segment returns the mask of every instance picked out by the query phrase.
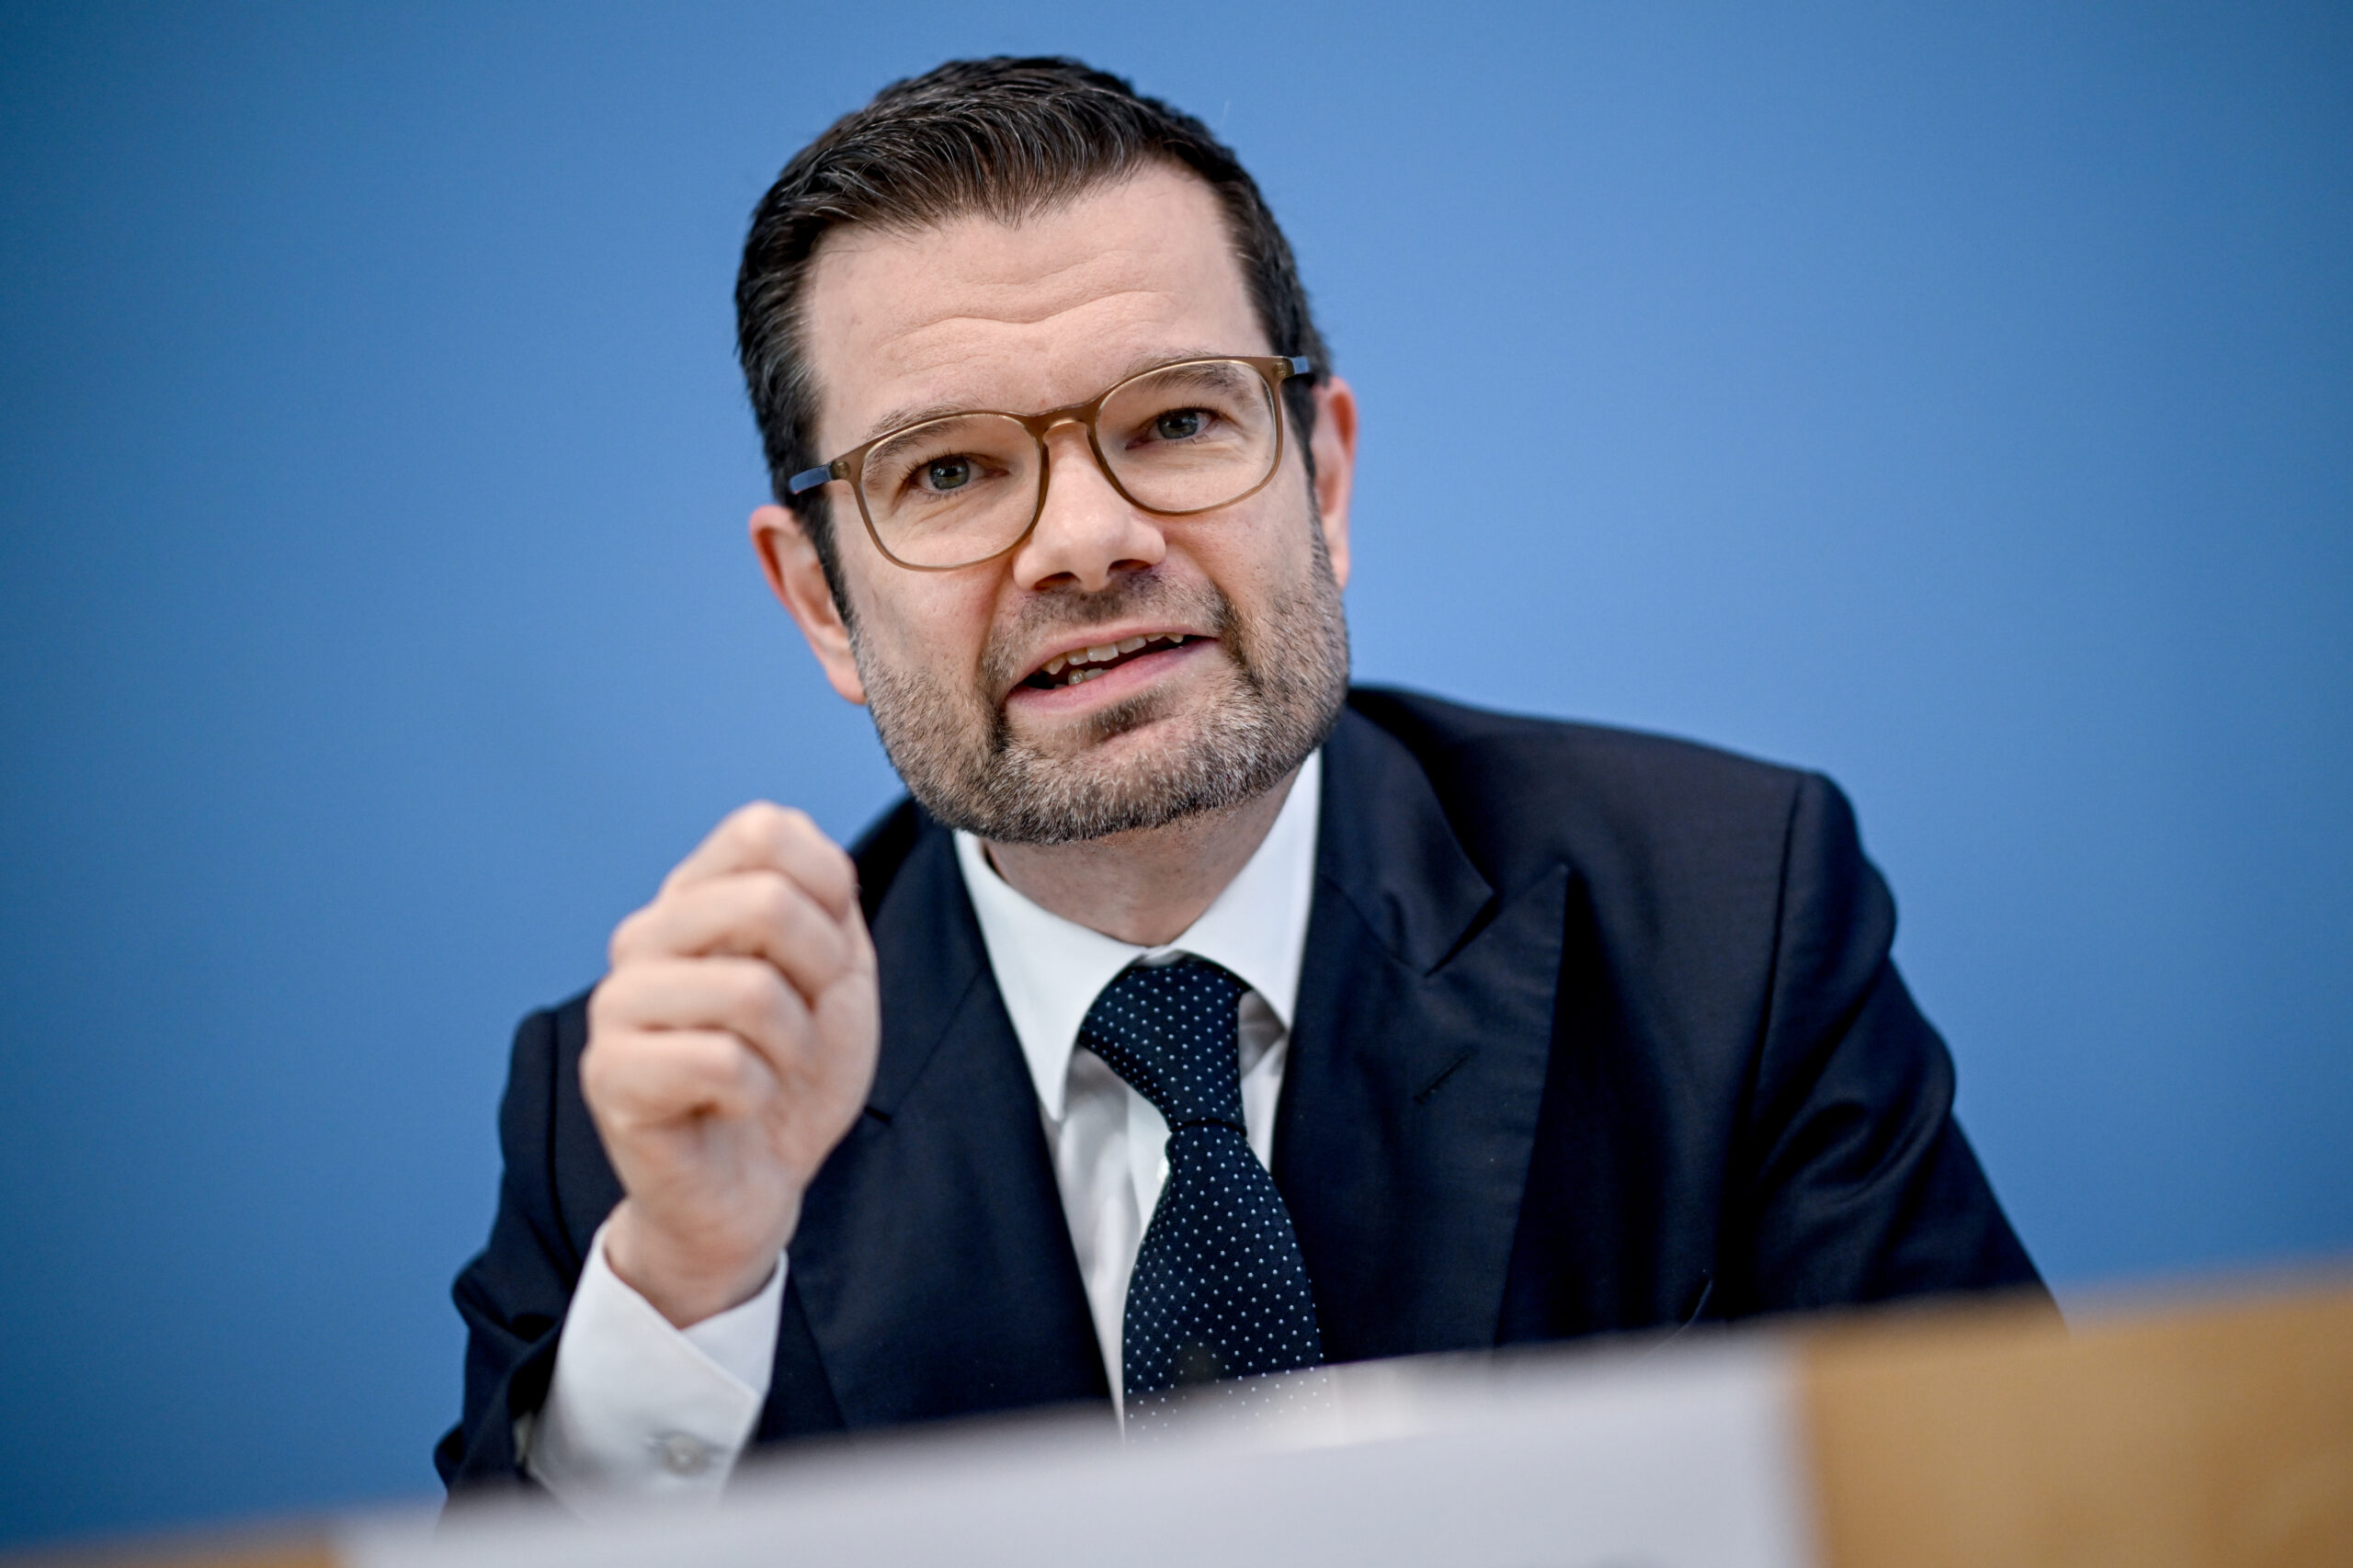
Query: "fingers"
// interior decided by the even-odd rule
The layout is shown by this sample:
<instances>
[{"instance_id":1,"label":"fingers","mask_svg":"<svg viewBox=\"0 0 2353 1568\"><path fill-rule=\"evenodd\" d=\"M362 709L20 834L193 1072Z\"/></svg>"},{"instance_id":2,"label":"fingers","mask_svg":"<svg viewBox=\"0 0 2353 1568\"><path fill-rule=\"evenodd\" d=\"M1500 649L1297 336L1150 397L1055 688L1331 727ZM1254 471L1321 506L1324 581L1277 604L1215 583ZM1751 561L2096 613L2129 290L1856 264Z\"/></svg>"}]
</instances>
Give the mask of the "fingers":
<instances>
[{"instance_id":1,"label":"fingers","mask_svg":"<svg viewBox=\"0 0 2353 1568\"><path fill-rule=\"evenodd\" d=\"M677 1324L733 1303L737 1276L768 1268L797 1220L801 1192L856 1119L875 1069L879 1013L873 949L859 905L854 863L802 813L762 802L736 811L670 873L654 902L623 921L611 938L611 970L592 995L580 1086L636 1219L638 1289Z\"/></svg>"},{"instance_id":2,"label":"fingers","mask_svg":"<svg viewBox=\"0 0 2353 1568\"><path fill-rule=\"evenodd\" d=\"M757 869L679 884L624 921L611 938L611 962L616 971L641 961L710 955L760 958L771 963L806 996L814 997L847 972L871 968L871 946L853 903L848 916L836 915L801 884L779 871Z\"/></svg>"},{"instance_id":3,"label":"fingers","mask_svg":"<svg viewBox=\"0 0 2353 1568\"><path fill-rule=\"evenodd\" d=\"M584 1087L601 1121L620 1128L673 1124L701 1116L742 1119L753 1116L775 1091L776 1079L767 1061L731 1033L716 1030L669 1029L603 1037L583 1062Z\"/></svg>"},{"instance_id":4,"label":"fingers","mask_svg":"<svg viewBox=\"0 0 2353 1568\"><path fill-rule=\"evenodd\" d=\"M774 870L800 886L835 919L846 919L856 906L857 880L854 863L804 812L763 801L751 803L732 813L669 874L664 884L664 894L699 881L750 870Z\"/></svg>"},{"instance_id":5,"label":"fingers","mask_svg":"<svg viewBox=\"0 0 2353 1568\"><path fill-rule=\"evenodd\" d=\"M660 1035L714 1032L731 1036L765 1061L776 1077L790 1079L806 1073L814 1046L808 1004L768 963L757 958L720 956L696 959L655 958L617 969L599 985L591 999L591 1039L614 1037L623 1033Z\"/></svg>"}]
</instances>

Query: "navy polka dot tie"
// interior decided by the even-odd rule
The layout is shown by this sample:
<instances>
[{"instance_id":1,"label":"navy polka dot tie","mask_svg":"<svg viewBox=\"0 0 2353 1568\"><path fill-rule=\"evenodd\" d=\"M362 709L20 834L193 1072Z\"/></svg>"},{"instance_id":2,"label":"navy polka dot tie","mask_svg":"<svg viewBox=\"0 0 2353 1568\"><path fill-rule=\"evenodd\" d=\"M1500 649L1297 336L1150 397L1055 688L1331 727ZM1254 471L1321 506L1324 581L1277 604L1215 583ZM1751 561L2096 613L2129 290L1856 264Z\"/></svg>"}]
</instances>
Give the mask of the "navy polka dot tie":
<instances>
[{"instance_id":1,"label":"navy polka dot tie","mask_svg":"<svg viewBox=\"0 0 2353 1568\"><path fill-rule=\"evenodd\" d=\"M1122 1380L1130 1421L1149 1423L1167 1407L1172 1392L1188 1385L1320 1365L1323 1348L1305 1267L1285 1201L1248 1144L1238 1082L1237 1005L1247 988L1235 975L1213 963L1187 956L1166 965L1130 967L1103 990L1082 1024L1079 1040L1160 1111L1168 1124L1167 1178L1140 1249L1125 1303Z\"/></svg>"}]
</instances>

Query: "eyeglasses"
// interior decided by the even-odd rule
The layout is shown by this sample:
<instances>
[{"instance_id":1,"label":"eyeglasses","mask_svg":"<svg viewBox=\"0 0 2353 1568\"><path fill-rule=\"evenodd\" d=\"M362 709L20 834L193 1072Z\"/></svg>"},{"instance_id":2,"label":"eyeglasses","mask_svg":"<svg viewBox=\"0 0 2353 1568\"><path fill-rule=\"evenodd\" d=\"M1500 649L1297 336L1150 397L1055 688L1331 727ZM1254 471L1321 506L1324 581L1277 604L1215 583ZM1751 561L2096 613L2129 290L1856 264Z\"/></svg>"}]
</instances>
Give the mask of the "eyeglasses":
<instances>
[{"instance_id":1,"label":"eyeglasses","mask_svg":"<svg viewBox=\"0 0 2353 1568\"><path fill-rule=\"evenodd\" d=\"M1233 504L1261 490L1279 469L1284 447L1279 389L1312 367L1303 356L1187 359L1149 369L1120 382L1091 402L1032 415L978 410L944 415L894 429L788 482L787 494L797 497L837 479L852 485L870 535L883 556L910 570L941 571L980 563L1011 551L1028 538L1042 512L1048 486L1047 434L1063 424L1080 425L1101 470L1119 494L1142 511L1167 517L1189 516Z\"/></svg>"}]
</instances>

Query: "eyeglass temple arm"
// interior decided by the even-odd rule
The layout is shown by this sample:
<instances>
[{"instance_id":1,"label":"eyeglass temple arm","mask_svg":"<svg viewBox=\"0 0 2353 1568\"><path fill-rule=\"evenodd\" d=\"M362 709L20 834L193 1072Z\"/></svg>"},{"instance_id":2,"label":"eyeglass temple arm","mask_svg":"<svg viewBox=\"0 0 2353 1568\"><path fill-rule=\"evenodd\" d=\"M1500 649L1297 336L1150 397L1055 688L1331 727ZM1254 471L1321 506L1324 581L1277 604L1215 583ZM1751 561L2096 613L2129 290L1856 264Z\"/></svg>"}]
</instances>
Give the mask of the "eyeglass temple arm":
<instances>
[{"instance_id":1,"label":"eyeglass temple arm","mask_svg":"<svg viewBox=\"0 0 2353 1568\"><path fill-rule=\"evenodd\" d=\"M835 472L840 464L836 462L806 469L792 475L787 482L786 488L789 494L797 496L828 483L832 478L847 476ZM1309 374L1313 367L1312 358L1302 356L1285 357L1292 375Z\"/></svg>"},{"instance_id":2,"label":"eyeglass temple arm","mask_svg":"<svg viewBox=\"0 0 2353 1568\"><path fill-rule=\"evenodd\" d=\"M793 474L787 482L786 489L789 495L798 496L828 483L835 474L836 462L811 468Z\"/></svg>"}]
</instances>

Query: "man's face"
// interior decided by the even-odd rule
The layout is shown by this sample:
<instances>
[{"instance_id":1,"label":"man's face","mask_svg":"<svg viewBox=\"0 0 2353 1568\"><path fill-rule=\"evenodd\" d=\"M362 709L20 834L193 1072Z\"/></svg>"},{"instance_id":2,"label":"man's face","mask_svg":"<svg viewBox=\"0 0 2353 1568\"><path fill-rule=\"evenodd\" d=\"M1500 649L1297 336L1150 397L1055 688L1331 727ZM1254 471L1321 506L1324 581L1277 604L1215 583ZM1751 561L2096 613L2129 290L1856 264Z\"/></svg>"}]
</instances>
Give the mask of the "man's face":
<instances>
[{"instance_id":1,"label":"man's face","mask_svg":"<svg viewBox=\"0 0 2353 1568\"><path fill-rule=\"evenodd\" d=\"M875 550L846 486L835 486L831 512L850 621L836 613L808 543L780 507L756 512L752 529L771 579L842 695L870 704L887 751L910 789L938 819L999 842L1058 843L1151 827L1251 799L1287 776L1326 733L1345 694L1348 654L1341 608L1356 411L1345 384L1320 389L1314 491L1293 439L1272 483L1240 502L1190 517L1158 517L1122 500L1096 464L1077 425L1049 433L1050 480L1043 512L1024 543L998 560L940 573L900 568ZM823 241L806 285L803 347L817 383L820 453L845 451L926 411L967 407L1024 413L1080 404L1136 370L1185 357L1268 354L1214 195L1193 176L1156 166L1012 227L976 217L906 233L850 226ZM1101 673L1070 685L1067 655L1092 648L1120 651Z\"/></svg>"}]
</instances>

